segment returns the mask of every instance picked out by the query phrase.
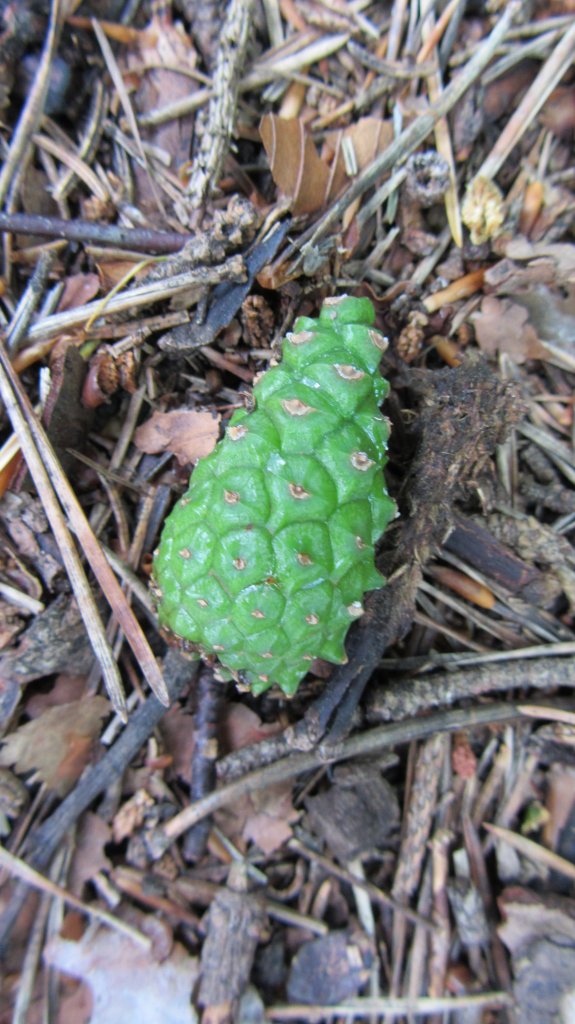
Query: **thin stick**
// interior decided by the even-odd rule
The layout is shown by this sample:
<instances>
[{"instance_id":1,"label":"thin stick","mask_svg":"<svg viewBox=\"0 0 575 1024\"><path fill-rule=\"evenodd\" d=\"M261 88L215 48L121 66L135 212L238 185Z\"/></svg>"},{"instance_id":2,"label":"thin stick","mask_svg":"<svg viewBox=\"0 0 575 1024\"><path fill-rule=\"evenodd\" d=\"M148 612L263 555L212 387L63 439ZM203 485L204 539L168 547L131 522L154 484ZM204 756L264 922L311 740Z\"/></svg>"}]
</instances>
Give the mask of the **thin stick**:
<instances>
[{"instance_id":1,"label":"thin stick","mask_svg":"<svg viewBox=\"0 0 575 1024\"><path fill-rule=\"evenodd\" d=\"M5 369L9 362L2 344L0 351L0 393L36 488L41 498L45 512L59 547L70 582L79 606L93 650L100 664L108 693L117 713L126 721L126 710L121 677L102 624L96 603L70 534L64 522L60 508L41 457L31 436L24 417L10 385L10 378Z\"/></svg>"},{"instance_id":2,"label":"thin stick","mask_svg":"<svg viewBox=\"0 0 575 1024\"><path fill-rule=\"evenodd\" d=\"M14 213L0 213L0 231L62 239L86 244L91 243L110 245L130 250L138 250L146 253L167 254L178 252L191 237L188 235L145 228L127 228L122 225L100 224L82 220L67 220L60 218L32 214Z\"/></svg>"},{"instance_id":3,"label":"thin stick","mask_svg":"<svg viewBox=\"0 0 575 1024\"><path fill-rule=\"evenodd\" d=\"M148 178L153 196L159 211L165 215L165 211L159 189L151 171L142 142L136 117L123 78L108 40L97 19L92 16L91 21L93 30L103 55L109 73L116 89L137 148Z\"/></svg>"},{"instance_id":4,"label":"thin stick","mask_svg":"<svg viewBox=\"0 0 575 1024\"><path fill-rule=\"evenodd\" d=\"M371 1016L399 1017L408 1019L412 1016L455 1013L470 1008L510 1008L514 1005L512 996L502 990L475 995L439 997L423 997L415 998L387 997L375 998L367 997L348 1000L339 1004L323 1005L298 1004L271 1006L266 1011L266 1018L273 1020L298 1021L302 1019L307 1020L309 1024L341 1017L366 1019Z\"/></svg>"},{"instance_id":5,"label":"thin stick","mask_svg":"<svg viewBox=\"0 0 575 1024\"><path fill-rule=\"evenodd\" d=\"M572 62L575 51L575 24L566 33L550 55L502 132L491 152L478 171L476 177L494 178L518 141L530 125L553 90L566 73Z\"/></svg>"},{"instance_id":6,"label":"thin stick","mask_svg":"<svg viewBox=\"0 0 575 1024\"><path fill-rule=\"evenodd\" d=\"M423 64L431 55L435 47L438 46L451 19L454 15L461 0L450 0L443 12L424 39L420 50L417 55L416 60L417 65Z\"/></svg>"},{"instance_id":7,"label":"thin stick","mask_svg":"<svg viewBox=\"0 0 575 1024\"><path fill-rule=\"evenodd\" d=\"M92 327L97 319L105 314L109 316L130 309L136 309L173 297L181 292L190 290L196 286L204 288L225 281L245 281L245 266L243 258L235 254L216 266L210 267L198 266L164 279L150 281L108 298L96 300L70 310L50 315L32 325L27 334L28 341L34 342L52 337L90 322Z\"/></svg>"},{"instance_id":8,"label":"thin stick","mask_svg":"<svg viewBox=\"0 0 575 1024\"><path fill-rule=\"evenodd\" d=\"M14 175L25 167L27 155L31 145L31 136L39 124L50 81L49 75L51 63L56 51L62 22L61 17L61 5L59 0L52 0L50 18L46 40L39 64L29 91L26 104L21 114L13 136L9 151L0 175L0 206L2 206L13 184Z\"/></svg>"},{"instance_id":9,"label":"thin stick","mask_svg":"<svg viewBox=\"0 0 575 1024\"><path fill-rule=\"evenodd\" d=\"M176 839L194 824L205 816L245 795L286 780L316 768L319 763L325 764L369 754L433 734L440 730L453 731L489 722L513 720L519 714L514 704L494 704L488 707L434 714L425 719L415 719L394 725L379 727L351 738L333 748L333 757L329 753L329 747L325 746L319 751L302 754L294 754L262 769L251 772L191 805L172 818L156 832L154 846L159 855Z\"/></svg>"},{"instance_id":10,"label":"thin stick","mask_svg":"<svg viewBox=\"0 0 575 1024\"><path fill-rule=\"evenodd\" d=\"M575 726L575 712L566 709L532 704L534 705L520 705L518 709L524 715L532 718L541 719L558 722L570 726Z\"/></svg>"},{"instance_id":11,"label":"thin stick","mask_svg":"<svg viewBox=\"0 0 575 1024\"><path fill-rule=\"evenodd\" d=\"M125 922L100 908L86 904L59 885L52 881L0 846L0 864L8 870L13 875L35 889L62 900L87 915L126 935L145 950L151 950L151 939Z\"/></svg>"},{"instance_id":12,"label":"thin stick","mask_svg":"<svg viewBox=\"0 0 575 1024\"><path fill-rule=\"evenodd\" d=\"M423 916L397 900L387 893L371 883L357 876L355 872L341 867L326 857L305 846L302 842L296 839L292 839L288 843L289 848L305 858L312 863L317 864L330 874L349 885L360 889L368 895L375 902L391 907L398 913L402 914L414 924L418 925L429 931L433 930L434 926L433 922Z\"/></svg>"},{"instance_id":13,"label":"thin stick","mask_svg":"<svg viewBox=\"0 0 575 1024\"><path fill-rule=\"evenodd\" d=\"M575 881L575 865L561 856L537 843L506 828L496 825L484 822L483 827L497 839L503 840L524 856L537 863L542 864L552 870L559 872L572 881Z\"/></svg>"},{"instance_id":14,"label":"thin stick","mask_svg":"<svg viewBox=\"0 0 575 1024\"><path fill-rule=\"evenodd\" d=\"M444 196L444 200L447 219L454 243L460 249L463 245L463 234L460 210L457 191L457 177L449 124L446 116L437 119L434 130L437 151L446 161L448 165L450 182ZM429 98L431 104L439 102L444 91L441 71L438 66L437 71L425 80ZM435 26L432 12L423 20L422 31L424 46L436 37ZM452 0L452 14L459 0ZM435 48L431 45L429 49L425 51L425 57Z\"/></svg>"},{"instance_id":15,"label":"thin stick","mask_svg":"<svg viewBox=\"0 0 575 1024\"><path fill-rule=\"evenodd\" d=\"M418 118L402 132L392 144L358 175L338 200L318 223L310 239L301 249L302 257L306 255L340 218L349 205L369 188L385 173L389 172L407 159L432 131L435 123L452 109L482 72L507 33L512 22L521 7L521 3L515 0L510 3L486 40L459 75L444 91L440 99L430 108L428 113Z\"/></svg>"},{"instance_id":16,"label":"thin stick","mask_svg":"<svg viewBox=\"0 0 575 1024\"><path fill-rule=\"evenodd\" d=\"M90 553L91 567L132 649L144 676L160 701L167 706L169 698L163 677L139 623L135 617L123 591L110 567L62 469L44 429L35 414L2 345L0 345L0 387L15 430L18 434L23 453L41 495L45 491L51 506L51 525L57 540L62 542L67 553L67 559L79 589L94 614L86 624L91 641L95 621L99 621L104 641L105 635L86 576L80 564L71 538L56 511L57 507L56 499L48 481L49 476L55 492L84 550ZM122 717L126 716L125 703L119 674L107 641L104 642L102 670L115 708ZM80 609L84 618L83 606L80 602Z\"/></svg>"}]
</instances>

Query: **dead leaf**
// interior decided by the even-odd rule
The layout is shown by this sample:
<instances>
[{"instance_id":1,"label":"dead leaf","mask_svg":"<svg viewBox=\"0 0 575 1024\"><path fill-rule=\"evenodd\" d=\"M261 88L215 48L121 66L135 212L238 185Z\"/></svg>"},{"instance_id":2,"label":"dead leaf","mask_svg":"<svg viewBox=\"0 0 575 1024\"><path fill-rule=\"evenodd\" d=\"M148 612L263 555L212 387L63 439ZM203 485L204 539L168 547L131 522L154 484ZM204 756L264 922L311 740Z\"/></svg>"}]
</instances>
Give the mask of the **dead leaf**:
<instances>
[{"instance_id":1,"label":"dead leaf","mask_svg":"<svg viewBox=\"0 0 575 1024\"><path fill-rule=\"evenodd\" d=\"M268 855L283 845L292 835L290 824L300 817L293 807L291 785L287 783L249 794L217 813L216 818L220 827L228 837L243 847L250 840L255 843ZM282 731L283 726L279 721L264 724L256 713L242 703L228 705L222 725L222 748L228 751L238 750L270 738Z\"/></svg>"},{"instance_id":2,"label":"dead leaf","mask_svg":"<svg viewBox=\"0 0 575 1024\"><path fill-rule=\"evenodd\" d=\"M248 814L242 833L244 838L253 841L267 857L280 847L292 837L292 831L291 824L299 820L300 814L293 806L292 799L291 786L283 784L255 792L249 797L254 811Z\"/></svg>"},{"instance_id":3,"label":"dead leaf","mask_svg":"<svg viewBox=\"0 0 575 1024\"><path fill-rule=\"evenodd\" d=\"M332 131L326 134L323 150L320 158L303 119L286 119L267 113L260 123L259 130L268 157L273 178L280 191L292 201L292 210L295 215L315 212L339 194L350 181L343 156L344 139L353 151L357 172L361 171L381 152L389 145L393 138L392 122L372 117L366 117L342 130Z\"/></svg>"},{"instance_id":4,"label":"dead leaf","mask_svg":"<svg viewBox=\"0 0 575 1024\"><path fill-rule=\"evenodd\" d=\"M560 86L553 91L541 111L539 119L545 127L556 135L563 136L571 136L575 127L575 90L572 86Z\"/></svg>"},{"instance_id":5,"label":"dead leaf","mask_svg":"<svg viewBox=\"0 0 575 1024\"><path fill-rule=\"evenodd\" d=\"M142 279L149 271L150 265L153 261L149 259L143 260L140 254L131 259L107 259L103 257L97 264L101 288L106 293L124 282L129 278L130 283L134 284ZM139 264L140 269L136 270Z\"/></svg>"},{"instance_id":6,"label":"dead leaf","mask_svg":"<svg viewBox=\"0 0 575 1024\"><path fill-rule=\"evenodd\" d=\"M83 891L85 883L91 880L101 871L111 870L112 865L104 851L106 846L112 839L110 826L98 815L88 811L83 817L76 841L71 867L69 885L71 892L80 897Z\"/></svg>"},{"instance_id":7,"label":"dead leaf","mask_svg":"<svg viewBox=\"0 0 575 1024\"><path fill-rule=\"evenodd\" d=\"M334 167L330 198L337 196L349 183L351 176L347 174L343 154L344 139L352 150L357 172L363 171L375 158L389 146L393 139L393 126L391 121L373 117L365 117L341 131L327 134L326 145L328 153L330 145L334 145L334 135L338 151L333 157ZM342 220L343 229L347 231L344 242L346 253L352 254L359 240L359 232L355 220L355 216L361 204L359 196L345 211ZM353 224L358 235L358 239L354 239Z\"/></svg>"},{"instance_id":8,"label":"dead leaf","mask_svg":"<svg viewBox=\"0 0 575 1024\"><path fill-rule=\"evenodd\" d=\"M134 442L139 449L147 454L156 454L170 450L176 457L181 466L210 454L218 438L220 418L212 413L189 410L178 410L166 413L156 412L135 431Z\"/></svg>"},{"instance_id":9,"label":"dead leaf","mask_svg":"<svg viewBox=\"0 0 575 1024\"><path fill-rule=\"evenodd\" d=\"M320 158L312 139L308 134L303 120L298 118L290 119L283 119L273 114L265 114L260 123L259 130L270 164L271 171L274 181L282 193L291 200L292 210L295 216L315 212L323 206L330 192L330 172L327 166Z\"/></svg>"},{"instance_id":10,"label":"dead leaf","mask_svg":"<svg viewBox=\"0 0 575 1024\"><path fill-rule=\"evenodd\" d=\"M184 710L181 705L176 704L164 715L159 727L164 741L165 751L172 758L171 771L189 785L191 780L192 757L195 743L194 730L194 718Z\"/></svg>"},{"instance_id":11,"label":"dead leaf","mask_svg":"<svg viewBox=\"0 0 575 1024\"><path fill-rule=\"evenodd\" d=\"M532 82L538 70L538 64L534 59L522 61L506 74L498 77L495 81L489 84L484 92L482 104L485 117L491 122L495 121L508 111L516 107L525 91Z\"/></svg>"},{"instance_id":12,"label":"dead leaf","mask_svg":"<svg viewBox=\"0 0 575 1024\"><path fill-rule=\"evenodd\" d=\"M280 721L264 724L259 716L245 705L239 703L229 704L226 710L223 726L223 737L226 750L231 751L238 750L245 746L251 745L273 736L282 731L283 727Z\"/></svg>"},{"instance_id":13,"label":"dead leaf","mask_svg":"<svg viewBox=\"0 0 575 1024\"><path fill-rule=\"evenodd\" d=\"M473 314L472 318L479 346L487 355L495 355L500 352L508 354L518 365L530 359L545 359L548 354L546 348L540 341L536 332L529 322L529 314L525 308L506 299L499 299L493 296L486 296L482 302L480 311Z\"/></svg>"},{"instance_id":14,"label":"dead leaf","mask_svg":"<svg viewBox=\"0 0 575 1024\"><path fill-rule=\"evenodd\" d=\"M25 709L27 716L31 719L37 719L49 709L81 700L85 692L87 683L85 675L77 675L61 673L56 678L52 687L46 692L35 693L25 702Z\"/></svg>"},{"instance_id":15,"label":"dead leaf","mask_svg":"<svg viewBox=\"0 0 575 1024\"><path fill-rule=\"evenodd\" d=\"M22 726L5 739L0 754L0 765L15 765L19 773L35 772L30 781L46 783L47 788L60 796L65 795L77 780L90 760L95 739L99 735L101 719L110 713L109 701L100 696L93 696L48 710L41 717Z\"/></svg>"},{"instance_id":16,"label":"dead leaf","mask_svg":"<svg viewBox=\"0 0 575 1024\"><path fill-rule=\"evenodd\" d=\"M68 310L84 305L96 297L100 289L100 281L98 275L93 273L82 274L80 273L69 276L65 279L64 286L57 308L59 313Z\"/></svg>"},{"instance_id":17,"label":"dead leaf","mask_svg":"<svg viewBox=\"0 0 575 1024\"><path fill-rule=\"evenodd\" d=\"M457 733L454 737L452 752L452 768L455 774L464 779L470 779L475 777L477 770L477 758L471 746L467 733Z\"/></svg>"},{"instance_id":18,"label":"dead leaf","mask_svg":"<svg viewBox=\"0 0 575 1024\"><path fill-rule=\"evenodd\" d=\"M94 1003L90 1024L124 1024L131 1020L144 1024L196 1024L197 1017L191 1003L192 990L198 975L197 961L189 955L181 944L175 942L169 956L159 964L151 952L137 945L126 935L101 927L97 932L89 928L80 941L76 942L56 936L45 947L44 958L49 965L86 982L92 991Z\"/></svg>"},{"instance_id":19,"label":"dead leaf","mask_svg":"<svg viewBox=\"0 0 575 1024\"><path fill-rule=\"evenodd\" d=\"M344 129L326 132L322 157L330 163L336 163L331 190L331 197L337 195L339 191L349 183L349 177L346 172L342 151L344 138L352 148L358 172L363 170L382 152L393 142L393 126L391 121L375 117L364 117Z\"/></svg>"},{"instance_id":20,"label":"dead leaf","mask_svg":"<svg viewBox=\"0 0 575 1024\"><path fill-rule=\"evenodd\" d=\"M216 822L227 838L243 849L250 840L257 844L267 856L282 846L292 835L290 824L299 819L300 815L292 806L292 788L290 783L282 783L244 796L217 812L215 816Z\"/></svg>"}]
</instances>

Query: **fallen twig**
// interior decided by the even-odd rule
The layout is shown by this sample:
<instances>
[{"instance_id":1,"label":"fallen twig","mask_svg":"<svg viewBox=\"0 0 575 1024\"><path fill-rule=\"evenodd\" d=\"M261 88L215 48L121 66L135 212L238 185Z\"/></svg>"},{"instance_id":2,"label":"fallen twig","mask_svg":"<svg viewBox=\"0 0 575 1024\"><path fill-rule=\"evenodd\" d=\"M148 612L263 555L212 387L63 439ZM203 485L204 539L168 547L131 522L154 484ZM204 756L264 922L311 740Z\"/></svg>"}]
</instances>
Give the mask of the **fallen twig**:
<instances>
[{"instance_id":1,"label":"fallen twig","mask_svg":"<svg viewBox=\"0 0 575 1024\"><path fill-rule=\"evenodd\" d=\"M132 713L128 725L114 744L99 761L89 768L72 791L43 823L29 833L25 846L25 856L29 865L39 870L45 869L50 863L61 842L85 810L123 774L132 759L150 736L165 713L165 707L152 695ZM170 699L175 700L183 694L195 677L198 665L183 658L174 652L168 652L164 666L164 673ZM27 886L18 886L10 901L0 916L0 952L4 947L27 894Z\"/></svg>"},{"instance_id":2,"label":"fallen twig","mask_svg":"<svg viewBox=\"0 0 575 1024\"><path fill-rule=\"evenodd\" d=\"M146 228L127 228L122 225L101 224L77 219L73 220L32 214L0 212L0 232L9 232L26 235L33 235L84 243L108 244L124 249L141 251L147 253L165 254L178 252L189 239L189 235Z\"/></svg>"},{"instance_id":3,"label":"fallen twig","mask_svg":"<svg viewBox=\"0 0 575 1024\"><path fill-rule=\"evenodd\" d=\"M319 748L310 753L293 754L254 772L248 774L189 806L170 820L153 835L151 852L158 857L181 835L204 817L237 800L244 795L282 782L314 769L321 764L335 763L342 760L374 754L398 745L420 739L442 731L452 732L489 723L513 721L521 714L514 704L504 703L481 708L434 713L426 718L414 719L397 724L377 728L354 736L339 745Z\"/></svg>"}]
</instances>

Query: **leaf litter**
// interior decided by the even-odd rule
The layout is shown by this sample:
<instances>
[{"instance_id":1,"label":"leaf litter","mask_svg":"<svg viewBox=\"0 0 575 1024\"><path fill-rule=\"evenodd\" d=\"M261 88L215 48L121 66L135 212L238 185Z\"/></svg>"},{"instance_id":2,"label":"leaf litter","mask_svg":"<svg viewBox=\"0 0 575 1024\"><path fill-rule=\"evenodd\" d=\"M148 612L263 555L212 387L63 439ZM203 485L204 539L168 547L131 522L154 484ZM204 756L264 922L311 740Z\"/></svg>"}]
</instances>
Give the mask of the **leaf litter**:
<instances>
[{"instance_id":1,"label":"leaf litter","mask_svg":"<svg viewBox=\"0 0 575 1024\"><path fill-rule=\"evenodd\" d=\"M432 16L404 6L230 1L227 5L46 3L5 1L0 42L0 109L6 130L0 230L5 233L0 300L3 316L0 498L0 824L8 850L83 901L87 915L51 918L6 877L0 889L0 946L8 952L0 1021L47 1015L45 971L56 968L61 1020L77 1012L99 1024L126 1019L219 1022L249 1019L436 1019L447 1010L458 1021L567 1020L573 1011L574 757L573 409L572 62L575 32L570 4L439 6ZM326 296L345 292L368 296L390 344L382 366L393 387L383 412L393 421L388 483L402 513L382 541L378 565L389 579L350 638L347 666L315 663L296 701L272 692L259 701L222 683L215 701L193 662L158 635L149 587L151 557L162 522L198 459L211 450L230 414L250 402L248 385L276 356L277 344L299 314L314 315ZM149 952L109 926L87 924L90 908L105 905L153 938ZM112 584L101 567L105 558L121 581L124 634L107 610ZM62 482L67 478L93 533L79 530ZM125 727L99 691L103 679L123 714L123 689L131 715ZM27 466L32 446L52 469L51 484ZM173 702L167 713L146 688L148 678L162 698L164 682ZM71 541L66 558L54 531ZM70 978L83 979L75 1003ZM137 627L152 647L133 642Z\"/></svg>"}]
</instances>

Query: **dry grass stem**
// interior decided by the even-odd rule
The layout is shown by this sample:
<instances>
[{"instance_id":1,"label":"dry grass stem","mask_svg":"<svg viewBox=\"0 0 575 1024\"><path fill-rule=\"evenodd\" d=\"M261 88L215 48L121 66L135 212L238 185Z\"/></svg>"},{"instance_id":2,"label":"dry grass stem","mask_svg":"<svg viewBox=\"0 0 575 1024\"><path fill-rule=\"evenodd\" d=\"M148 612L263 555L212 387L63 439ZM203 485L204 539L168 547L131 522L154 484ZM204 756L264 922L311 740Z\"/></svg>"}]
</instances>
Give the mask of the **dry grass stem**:
<instances>
[{"instance_id":1,"label":"dry grass stem","mask_svg":"<svg viewBox=\"0 0 575 1024\"><path fill-rule=\"evenodd\" d=\"M506 828L487 822L483 822L483 826L490 835L507 843L524 856L543 866L560 873L575 882L575 865L569 861L543 846L524 836L518 834Z\"/></svg>"},{"instance_id":2,"label":"dry grass stem","mask_svg":"<svg viewBox=\"0 0 575 1024\"><path fill-rule=\"evenodd\" d=\"M27 399L4 351L0 349L0 361L2 366L1 389L3 399L9 411L25 457L45 504L46 511L64 557L79 604L91 642L98 645L97 653L108 691L116 709L121 716L125 716L125 704L120 676L112 653L107 642L88 582L79 562L71 537L59 511L56 494L69 519L70 524L85 552L87 559L107 598L152 690L164 704L168 704L169 700L162 674L141 628L127 602L124 594L107 562L56 456L49 440Z\"/></svg>"},{"instance_id":3,"label":"dry grass stem","mask_svg":"<svg viewBox=\"0 0 575 1024\"><path fill-rule=\"evenodd\" d=\"M481 178L493 179L521 137L531 124L550 94L564 76L572 63L575 52L575 23L567 31L546 62L503 130L491 152L478 171L476 177Z\"/></svg>"}]
</instances>

